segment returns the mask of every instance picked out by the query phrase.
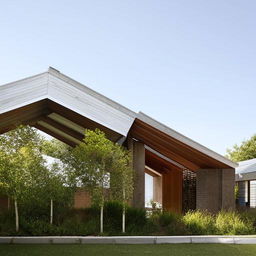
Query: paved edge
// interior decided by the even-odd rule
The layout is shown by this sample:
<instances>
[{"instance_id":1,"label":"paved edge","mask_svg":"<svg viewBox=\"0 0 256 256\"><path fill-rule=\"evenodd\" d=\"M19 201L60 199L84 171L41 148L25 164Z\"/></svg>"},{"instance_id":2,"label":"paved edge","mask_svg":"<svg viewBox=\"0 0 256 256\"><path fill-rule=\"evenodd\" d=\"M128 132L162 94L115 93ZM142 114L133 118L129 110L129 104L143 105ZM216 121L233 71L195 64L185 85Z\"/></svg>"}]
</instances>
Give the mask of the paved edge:
<instances>
[{"instance_id":1,"label":"paved edge","mask_svg":"<svg viewBox=\"0 0 256 256\"><path fill-rule=\"evenodd\" d=\"M79 236L36 236L32 237L0 237L0 244L185 244L192 243L196 244L198 243L202 243L227 244L256 244L256 236L111 236L107 237Z\"/></svg>"}]
</instances>

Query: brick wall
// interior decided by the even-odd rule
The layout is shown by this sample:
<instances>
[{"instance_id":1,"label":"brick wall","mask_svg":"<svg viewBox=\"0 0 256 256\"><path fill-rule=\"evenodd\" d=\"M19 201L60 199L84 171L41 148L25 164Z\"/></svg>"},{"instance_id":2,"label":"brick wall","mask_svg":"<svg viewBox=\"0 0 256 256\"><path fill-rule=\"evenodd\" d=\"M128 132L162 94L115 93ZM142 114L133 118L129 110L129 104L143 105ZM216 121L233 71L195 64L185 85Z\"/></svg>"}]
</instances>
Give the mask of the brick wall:
<instances>
[{"instance_id":1,"label":"brick wall","mask_svg":"<svg viewBox=\"0 0 256 256\"><path fill-rule=\"evenodd\" d=\"M197 182L196 201L196 205L197 209L206 210L215 213L222 209L234 209L235 205L234 191L235 177L235 173L234 169L202 169L197 171Z\"/></svg>"},{"instance_id":2,"label":"brick wall","mask_svg":"<svg viewBox=\"0 0 256 256\"><path fill-rule=\"evenodd\" d=\"M79 189L79 190L75 192L74 197L74 208L77 209L86 208L91 206L91 200L90 196L88 192L82 189Z\"/></svg>"},{"instance_id":3,"label":"brick wall","mask_svg":"<svg viewBox=\"0 0 256 256\"><path fill-rule=\"evenodd\" d=\"M223 169L222 172L222 208L227 210L230 209L235 209L235 196L234 192L235 184L235 173L234 169Z\"/></svg>"}]
</instances>

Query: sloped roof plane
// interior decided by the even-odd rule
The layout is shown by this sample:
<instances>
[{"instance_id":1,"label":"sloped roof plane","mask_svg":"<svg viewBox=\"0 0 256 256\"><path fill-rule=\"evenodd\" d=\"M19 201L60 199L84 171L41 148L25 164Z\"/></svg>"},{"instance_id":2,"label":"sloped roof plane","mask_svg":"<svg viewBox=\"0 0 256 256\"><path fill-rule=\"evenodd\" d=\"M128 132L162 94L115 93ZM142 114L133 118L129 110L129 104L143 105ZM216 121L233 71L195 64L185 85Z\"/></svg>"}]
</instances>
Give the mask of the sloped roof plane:
<instances>
[{"instance_id":1,"label":"sloped roof plane","mask_svg":"<svg viewBox=\"0 0 256 256\"><path fill-rule=\"evenodd\" d=\"M238 166L235 170L236 176L236 181L251 180L252 180L256 179L256 158L248 160L238 162Z\"/></svg>"},{"instance_id":2,"label":"sloped roof plane","mask_svg":"<svg viewBox=\"0 0 256 256\"><path fill-rule=\"evenodd\" d=\"M171 159L187 168L194 170L201 168L235 168L237 164L216 153L153 119L141 112L137 114L121 105L100 94L80 83L50 67L47 72L11 83L0 86L0 134L14 128L16 124L21 123L29 124L73 146L83 139L83 132L85 128L92 129L96 127L101 128L112 141L123 141L126 136L131 136L135 139L140 140L164 157Z\"/></svg>"},{"instance_id":3,"label":"sloped roof plane","mask_svg":"<svg viewBox=\"0 0 256 256\"><path fill-rule=\"evenodd\" d=\"M49 68L48 72L44 73L1 86L0 89L0 114L45 99L49 99L71 110L115 131L120 134L126 136L136 116L136 114L130 110L107 98L85 86L64 75L52 68Z\"/></svg>"}]
</instances>

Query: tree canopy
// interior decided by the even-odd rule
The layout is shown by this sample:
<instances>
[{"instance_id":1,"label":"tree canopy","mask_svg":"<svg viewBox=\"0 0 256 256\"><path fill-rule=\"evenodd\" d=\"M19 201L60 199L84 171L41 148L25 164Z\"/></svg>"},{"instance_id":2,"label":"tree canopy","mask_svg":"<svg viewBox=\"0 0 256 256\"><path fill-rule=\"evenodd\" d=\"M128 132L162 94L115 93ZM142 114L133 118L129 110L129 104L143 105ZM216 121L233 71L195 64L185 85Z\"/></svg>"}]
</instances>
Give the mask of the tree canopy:
<instances>
[{"instance_id":1,"label":"tree canopy","mask_svg":"<svg viewBox=\"0 0 256 256\"><path fill-rule=\"evenodd\" d=\"M227 149L227 157L232 160L236 162L241 161L247 160L251 159L256 158L256 135L253 135L250 139L246 140L245 140L239 145L235 144L231 149Z\"/></svg>"},{"instance_id":2,"label":"tree canopy","mask_svg":"<svg viewBox=\"0 0 256 256\"><path fill-rule=\"evenodd\" d=\"M46 147L47 142L44 139L34 128L27 126L21 126L0 136L0 188L1 194L5 195L14 202L16 222L16 230L19 231L19 214L18 209L22 206L23 210L34 209L37 207L43 207L48 208L51 201L51 213L53 212L53 201L55 202L68 204L71 200L72 196L72 189L67 188L68 177L61 171L61 164L56 162L50 166L43 155L43 149L46 148L50 151L50 146ZM54 152L60 156L61 147L55 147L59 149ZM51 223L53 218L51 214ZM55 150L51 149L51 153Z\"/></svg>"},{"instance_id":3,"label":"tree canopy","mask_svg":"<svg viewBox=\"0 0 256 256\"><path fill-rule=\"evenodd\" d=\"M133 190L133 172L130 152L121 146L107 139L104 133L97 129L94 131L90 130L86 130L84 140L74 148L72 148L54 139L50 141L45 140L34 128L27 126L21 126L0 136L0 191L14 202L16 222L16 230L19 231L19 210L24 213L27 209L31 211L39 209L50 209L50 223L53 224L53 207L60 205L71 206L71 202L73 198L73 193L78 185L85 188L91 195L92 201L101 208L101 232L103 232L103 210L105 201L116 200L123 203L123 232L125 232L125 219L126 205L131 198ZM52 165L48 164L45 155L56 158Z\"/></svg>"},{"instance_id":4,"label":"tree canopy","mask_svg":"<svg viewBox=\"0 0 256 256\"><path fill-rule=\"evenodd\" d=\"M120 146L107 139L104 133L97 129L94 131L86 129L84 141L77 146L68 157L66 164L69 169L68 172L73 173L74 181L75 182L85 188L91 195L93 202L101 208L101 232L103 232L103 212L104 202L105 202L111 199L124 202L128 201L131 197L133 189L133 171L131 167L131 158L129 152Z\"/></svg>"}]
</instances>

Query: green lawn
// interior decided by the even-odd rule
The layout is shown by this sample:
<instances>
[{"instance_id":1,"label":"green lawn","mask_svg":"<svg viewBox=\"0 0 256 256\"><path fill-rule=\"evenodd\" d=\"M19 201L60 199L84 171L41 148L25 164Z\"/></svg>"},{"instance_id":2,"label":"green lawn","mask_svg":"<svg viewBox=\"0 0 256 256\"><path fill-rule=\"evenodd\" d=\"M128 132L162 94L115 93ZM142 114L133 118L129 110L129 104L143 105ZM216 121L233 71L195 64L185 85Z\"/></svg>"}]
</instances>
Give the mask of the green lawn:
<instances>
[{"instance_id":1,"label":"green lawn","mask_svg":"<svg viewBox=\"0 0 256 256\"><path fill-rule=\"evenodd\" d=\"M249 255L251 256L256 255L256 245L234 245L212 244L176 244L174 245L0 245L0 256L48 256L52 255L55 256L74 256L72 255L81 256L79 255L87 256L94 255L107 256L124 255L128 256L153 255L157 256L161 255L184 256L194 256L192 255L201 256L199 255L206 256L227 256L231 255L234 256L241 255L245 256Z\"/></svg>"}]
</instances>

